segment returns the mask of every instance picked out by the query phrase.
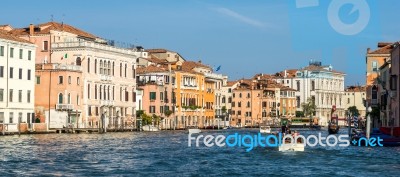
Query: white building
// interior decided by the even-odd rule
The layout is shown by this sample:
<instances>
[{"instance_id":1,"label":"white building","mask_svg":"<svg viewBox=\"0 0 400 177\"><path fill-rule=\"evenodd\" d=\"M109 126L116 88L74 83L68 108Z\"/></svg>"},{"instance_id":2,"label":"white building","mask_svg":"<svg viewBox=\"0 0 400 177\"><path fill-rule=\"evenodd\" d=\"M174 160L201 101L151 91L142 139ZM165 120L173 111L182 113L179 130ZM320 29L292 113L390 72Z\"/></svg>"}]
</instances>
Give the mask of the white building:
<instances>
[{"instance_id":1,"label":"white building","mask_svg":"<svg viewBox=\"0 0 400 177\"><path fill-rule=\"evenodd\" d=\"M319 120L320 125L326 126L332 115L332 107L336 105L336 112L333 114L337 114L339 118L344 118L345 116L344 93L344 80L345 74L341 72L333 70L333 66L322 66L320 62L310 62L309 66L296 70L286 70L282 72L276 74L275 78L277 82L296 90L296 99L297 111L302 111L301 104L307 102L308 97L314 100L317 108L315 115Z\"/></svg>"},{"instance_id":2,"label":"white building","mask_svg":"<svg viewBox=\"0 0 400 177\"><path fill-rule=\"evenodd\" d=\"M35 65L35 54L36 46L30 42L11 35L0 29L0 131L4 129L8 132L18 132L18 123L34 123L34 87Z\"/></svg>"},{"instance_id":3,"label":"white building","mask_svg":"<svg viewBox=\"0 0 400 177\"><path fill-rule=\"evenodd\" d=\"M366 87L364 86L349 86L345 91L344 103L346 111L349 107L354 106L358 109L360 116L363 117L366 115L366 108L364 105L364 103L366 99Z\"/></svg>"}]
</instances>

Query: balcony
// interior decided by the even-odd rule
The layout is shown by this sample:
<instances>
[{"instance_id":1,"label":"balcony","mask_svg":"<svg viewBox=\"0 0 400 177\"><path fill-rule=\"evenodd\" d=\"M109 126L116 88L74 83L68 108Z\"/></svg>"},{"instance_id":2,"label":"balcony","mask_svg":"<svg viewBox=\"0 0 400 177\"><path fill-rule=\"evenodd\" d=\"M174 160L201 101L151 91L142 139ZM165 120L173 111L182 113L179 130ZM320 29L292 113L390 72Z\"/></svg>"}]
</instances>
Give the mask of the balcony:
<instances>
[{"instance_id":1,"label":"balcony","mask_svg":"<svg viewBox=\"0 0 400 177\"><path fill-rule=\"evenodd\" d=\"M73 104L56 104L56 110L60 111L64 111L73 110L74 108Z\"/></svg>"},{"instance_id":2,"label":"balcony","mask_svg":"<svg viewBox=\"0 0 400 177\"><path fill-rule=\"evenodd\" d=\"M205 77L208 78L214 79L221 80L224 78L222 74L210 73L204 73Z\"/></svg>"},{"instance_id":3,"label":"balcony","mask_svg":"<svg viewBox=\"0 0 400 177\"><path fill-rule=\"evenodd\" d=\"M113 80L113 76L107 75L100 75L100 79L103 81L112 81Z\"/></svg>"},{"instance_id":4,"label":"balcony","mask_svg":"<svg viewBox=\"0 0 400 177\"><path fill-rule=\"evenodd\" d=\"M100 104L102 105L100 106L114 106L115 102L110 100L101 100Z\"/></svg>"},{"instance_id":5,"label":"balcony","mask_svg":"<svg viewBox=\"0 0 400 177\"><path fill-rule=\"evenodd\" d=\"M121 53L133 55L134 53L133 54L134 51L130 49L116 47L114 46L104 44L91 41L87 41L83 39L73 38L69 38L64 42L60 42L52 43L51 47L53 49L75 48L83 48L83 47L96 49Z\"/></svg>"},{"instance_id":6,"label":"balcony","mask_svg":"<svg viewBox=\"0 0 400 177\"><path fill-rule=\"evenodd\" d=\"M53 69L66 70L77 71L81 71L81 66L75 65L58 64L57 64L54 64L53 67Z\"/></svg>"}]
</instances>

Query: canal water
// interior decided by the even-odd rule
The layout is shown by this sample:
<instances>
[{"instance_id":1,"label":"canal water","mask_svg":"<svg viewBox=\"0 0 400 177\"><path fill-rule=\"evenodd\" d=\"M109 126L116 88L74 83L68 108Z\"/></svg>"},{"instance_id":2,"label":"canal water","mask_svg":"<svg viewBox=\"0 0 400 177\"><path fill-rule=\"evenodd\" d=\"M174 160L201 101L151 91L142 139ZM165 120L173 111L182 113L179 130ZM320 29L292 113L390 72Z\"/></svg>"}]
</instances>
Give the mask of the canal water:
<instances>
[{"instance_id":1,"label":"canal water","mask_svg":"<svg viewBox=\"0 0 400 177\"><path fill-rule=\"evenodd\" d=\"M0 137L0 176L318 176L400 176L400 147L357 147L353 146L347 147L306 147L305 152L279 152L277 148L264 148L258 147L248 153L244 147L188 147L188 135L186 131L165 131L161 132L135 132L96 134L56 134L34 135L8 136ZM213 135L238 133L243 134L257 134L257 129L217 130L202 131L202 135ZM304 135L321 133L327 135L326 130L317 131L299 130ZM345 130L339 132L345 134Z\"/></svg>"}]
</instances>

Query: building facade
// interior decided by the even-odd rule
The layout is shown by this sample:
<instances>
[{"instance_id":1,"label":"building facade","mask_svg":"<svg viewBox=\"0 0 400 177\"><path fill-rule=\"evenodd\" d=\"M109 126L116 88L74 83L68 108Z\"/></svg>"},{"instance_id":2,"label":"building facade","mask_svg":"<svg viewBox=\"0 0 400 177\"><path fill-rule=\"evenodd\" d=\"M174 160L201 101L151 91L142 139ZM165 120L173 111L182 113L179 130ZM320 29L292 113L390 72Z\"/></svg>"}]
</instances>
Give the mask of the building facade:
<instances>
[{"instance_id":1,"label":"building facade","mask_svg":"<svg viewBox=\"0 0 400 177\"><path fill-rule=\"evenodd\" d=\"M366 113L366 108L364 104L366 99L366 87L364 86L350 86L346 88L345 92L344 101L345 109L348 110L348 108L354 106L358 109L360 118L361 117L365 117Z\"/></svg>"},{"instance_id":2,"label":"building facade","mask_svg":"<svg viewBox=\"0 0 400 177\"><path fill-rule=\"evenodd\" d=\"M21 39L16 36L8 34L8 32L0 29L0 105L0 132L4 131L11 132L16 132L20 131L19 123L25 123L30 124L36 122L34 111L34 98L35 90L34 86L35 64L35 56L36 46L32 43L26 40Z\"/></svg>"},{"instance_id":3,"label":"building facade","mask_svg":"<svg viewBox=\"0 0 400 177\"><path fill-rule=\"evenodd\" d=\"M34 43L38 46L36 60L37 64L45 63L58 64L62 66L74 67L76 69L80 69L82 73L80 85L81 91L72 90L67 87L63 93L78 92L83 94L78 96L81 100L79 105L75 105L65 106L75 109L61 110L54 110L55 114L49 114L54 106L50 105L49 107L39 111L44 111L40 115L49 115L48 120L65 119L65 112L75 112L77 118L72 122L73 126L88 128L116 128L132 127L135 119L136 63L136 55L139 51L132 49L120 48L115 46L111 43L93 35L69 25L52 22L36 25L31 25L27 28L15 29L9 32ZM48 80L50 83L51 79L42 77L40 81ZM62 125L58 125L50 128L58 128ZM39 89L38 92L43 92Z\"/></svg>"}]
</instances>

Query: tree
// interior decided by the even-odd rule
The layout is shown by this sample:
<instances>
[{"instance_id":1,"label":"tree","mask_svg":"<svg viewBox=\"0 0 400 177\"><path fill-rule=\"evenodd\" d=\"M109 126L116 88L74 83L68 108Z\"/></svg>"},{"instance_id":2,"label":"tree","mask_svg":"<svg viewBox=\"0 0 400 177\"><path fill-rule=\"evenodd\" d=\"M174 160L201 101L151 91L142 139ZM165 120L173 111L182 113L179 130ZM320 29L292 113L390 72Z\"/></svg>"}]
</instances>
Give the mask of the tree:
<instances>
[{"instance_id":1,"label":"tree","mask_svg":"<svg viewBox=\"0 0 400 177\"><path fill-rule=\"evenodd\" d=\"M151 125L152 123L152 117L146 114L147 113L142 113L144 114L141 114L142 121L142 125Z\"/></svg>"},{"instance_id":2,"label":"tree","mask_svg":"<svg viewBox=\"0 0 400 177\"><path fill-rule=\"evenodd\" d=\"M306 103L302 103L301 106L303 110L303 112L306 117L309 116L310 116L310 124L311 126L312 122L311 118L314 113L316 110L316 106L313 99L312 98L308 98Z\"/></svg>"},{"instance_id":3,"label":"tree","mask_svg":"<svg viewBox=\"0 0 400 177\"><path fill-rule=\"evenodd\" d=\"M227 109L226 110L226 106L223 106L221 109L222 113L226 113Z\"/></svg>"},{"instance_id":4,"label":"tree","mask_svg":"<svg viewBox=\"0 0 400 177\"><path fill-rule=\"evenodd\" d=\"M355 116L359 116L359 114L360 116L359 111L356 106L351 106L347 109L349 114Z\"/></svg>"},{"instance_id":5,"label":"tree","mask_svg":"<svg viewBox=\"0 0 400 177\"><path fill-rule=\"evenodd\" d=\"M168 117L173 113L171 110L166 110L164 114Z\"/></svg>"}]
</instances>

